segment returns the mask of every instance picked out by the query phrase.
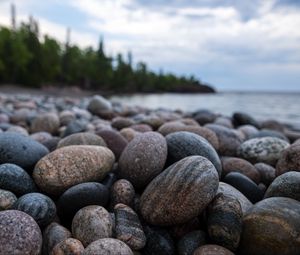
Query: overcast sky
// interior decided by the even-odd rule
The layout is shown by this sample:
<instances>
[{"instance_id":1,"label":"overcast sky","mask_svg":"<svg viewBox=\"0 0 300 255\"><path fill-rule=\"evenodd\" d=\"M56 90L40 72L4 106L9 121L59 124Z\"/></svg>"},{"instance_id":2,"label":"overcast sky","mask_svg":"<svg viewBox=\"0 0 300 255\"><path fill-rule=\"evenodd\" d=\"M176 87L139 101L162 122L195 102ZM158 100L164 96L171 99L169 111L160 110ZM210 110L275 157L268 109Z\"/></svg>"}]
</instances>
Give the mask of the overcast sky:
<instances>
[{"instance_id":1,"label":"overcast sky","mask_svg":"<svg viewBox=\"0 0 300 255\"><path fill-rule=\"evenodd\" d=\"M17 10L17 22L28 20L28 14L33 15L39 22L41 32L49 34L63 42L66 36L66 27L72 27L71 42L82 47L91 45L96 47L100 36L104 35L105 47L108 54L125 53L132 50L134 61L145 61L151 69L169 71L181 75L194 75L202 81L213 85L220 90L295 90L300 91L300 0L160 0L14 0ZM10 25L10 0L0 0L0 24Z\"/></svg>"}]
</instances>

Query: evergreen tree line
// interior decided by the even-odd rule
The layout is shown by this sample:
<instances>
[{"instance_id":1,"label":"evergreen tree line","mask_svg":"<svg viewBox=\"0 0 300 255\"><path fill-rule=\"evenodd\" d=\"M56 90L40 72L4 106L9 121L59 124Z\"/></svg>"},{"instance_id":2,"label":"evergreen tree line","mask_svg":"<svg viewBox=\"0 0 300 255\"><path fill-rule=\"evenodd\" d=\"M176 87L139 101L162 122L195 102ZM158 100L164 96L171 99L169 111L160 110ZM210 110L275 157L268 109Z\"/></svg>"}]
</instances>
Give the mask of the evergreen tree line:
<instances>
[{"instance_id":1,"label":"evergreen tree line","mask_svg":"<svg viewBox=\"0 0 300 255\"><path fill-rule=\"evenodd\" d=\"M40 87L44 85L74 85L88 89L119 92L154 92L173 91L177 92L192 91L212 92L210 86L201 86L200 82L193 77L178 77L169 73L165 74L161 72L157 74L148 69L146 63L140 62L133 66L131 53L125 58L120 54L113 58L106 55L104 49L103 40L101 39L97 50L90 47L81 50L77 45L63 44L52 38L47 35L40 39L38 23L32 17L28 23L23 23L17 28L0 27L0 83L19 84L30 87Z\"/></svg>"}]
</instances>

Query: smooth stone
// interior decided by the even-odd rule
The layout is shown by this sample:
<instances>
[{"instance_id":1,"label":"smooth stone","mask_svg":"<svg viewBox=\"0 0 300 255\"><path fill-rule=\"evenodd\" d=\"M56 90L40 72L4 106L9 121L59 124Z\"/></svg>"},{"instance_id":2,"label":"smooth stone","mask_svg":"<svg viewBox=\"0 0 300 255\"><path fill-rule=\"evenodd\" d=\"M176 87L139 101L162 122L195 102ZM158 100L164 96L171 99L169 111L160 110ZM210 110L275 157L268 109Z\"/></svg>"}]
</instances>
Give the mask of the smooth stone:
<instances>
[{"instance_id":1,"label":"smooth stone","mask_svg":"<svg viewBox=\"0 0 300 255\"><path fill-rule=\"evenodd\" d=\"M112 236L112 219L110 215L106 209L100 206L92 205L83 208L78 211L74 217L72 223L72 233L74 237L82 242L85 247L91 243L99 239L104 238L108 238Z\"/></svg>"},{"instance_id":2,"label":"smooth stone","mask_svg":"<svg viewBox=\"0 0 300 255\"><path fill-rule=\"evenodd\" d=\"M62 135L62 137L66 137L73 134L77 133L84 132L86 128L86 122L82 120L73 120L75 121L71 121L66 127Z\"/></svg>"},{"instance_id":3,"label":"smooth stone","mask_svg":"<svg viewBox=\"0 0 300 255\"><path fill-rule=\"evenodd\" d=\"M260 128L260 126L259 124L253 117L246 113L240 112L235 112L232 117L234 125L237 126L245 125L249 125L253 126L257 128Z\"/></svg>"},{"instance_id":4,"label":"smooth stone","mask_svg":"<svg viewBox=\"0 0 300 255\"><path fill-rule=\"evenodd\" d=\"M147 239L146 245L142 251L142 255L174 255L176 254L176 250L174 242L169 234L166 230L162 230L153 228L146 226L144 229Z\"/></svg>"},{"instance_id":5,"label":"smooth stone","mask_svg":"<svg viewBox=\"0 0 300 255\"><path fill-rule=\"evenodd\" d=\"M135 190L133 186L128 180L124 179L120 179L115 182L111 188L110 192L111 208L113 208L116 204L121 203L130 206L130 207L133 206L135 194Z\"/></svg>"},{"instance_id":6,"label":"smooth stone","mask_svg":"<svg viewBox=\"0 0 300 255\"><path fill-rule=\"evenodd\" d=\"M199 218L201 217L196 217L192 219L184 223L185 224L175 225L173 226L169 229L170 233L174 239L178 240L182 238L185 235L191 232L193 232L197 230L202 229L203 226L202 223Z\"/></svg>"},{"instance_id":7,"label":"smooth stone","mask_svg":"<svg viewBox=\"0 0 300 255\"><path fill-rule=\"evenodd\" d=\"M43 131L47 132L51 134L55 134L58 130L60 125L59 118L56 113L46 113L36 116L33 120L31 124L31 132L33 133Z\"/></svg>"},{"instance_id":8,"label":"smooth stone","mask_svg":"<svg viewBox=\"0 0 300 255\"><path fill-rule=\"evenodd\" d=\"M124 129L120 130L120 134L128 141L126 142L129 142L135 138L133 137L135 137L141 133L134 130L131 128L122 128Z\"/></svg>"},{"instance_id":9,"label":"smooth stone","mask_svg":"<svg viewBox=\"0 0 300 255\"><path fill-rule=\"evenodd\" d=\"M180 131L182 132L178 132L172 133L166 136L166 138L168 149L168 160L170 163L174 163L184 158L189 156L196 155L202 156L206 158L212 162L218 172L220 178L221 177L222 169L220 158L214 148L210 145L206 139L200 136L190 132Z\"/></svg>"},{"instance_id":10,"label":"smooth stone","mask_svg":"<svg viewBox=\"0 0 300 255\"><path fill-rule=\"evenodd\" d=\"M223 172L222 172L224 177L225 176L230 173L233 172L238 172L245 175L256 183L258 184L260 181L260 174L253 165L249 162L243 159L235 157L223 157L221 159Z\"/></svg>"},{"instance_id":11,"label":"smooth stone","mask_svg":"<svg viewBox=\"0 0 300 255\"><path fill-rule=\"evenodd\" d=\"M298 255L300 250L300 238L299 240L300 232L300 202L291 198L277 197L271 197L263 200L254 205L247 213L244 217L243 222L243 230L238 254L245 255L266 255L264 254L273 255Z\"/></svg>"},{"instance_id":12,"label":"smooth stone","mask_svg":"<svg viewBox=\"0 0 300 255\"><path fill-rule=\"evenodd\" d=\"M80 132L82 133L78 133L70 135L60 140L57 146L57 148L59 148L72 145L89 145L102 146L106 147L106 143L105 142L102 138L97 135L91 133L85 132Z\"/></svg>"},{"instance_id":13,"label":"smooth stone","mask_svg":"<svg viewBox=\"0 0 300 255\"><path fill-rule=\"evenodd\" d=\"M0 248L1 246L0 255L22 255L26 254L35 255L39 255L41 251L42 243L42 235L39 227L32 217L25 213L20 211L12 210L8 210L0 212Z\"/></svg>"},{"instance_id":14,"label":"smooth stone","mask_svg":"<svg viewBox=\"0 0 300 255\"><path fill-rule=\"evenodd\" d=\"M113 184L118 180L116 174L112 172L109 172L107 175L101 182L105 187L106 185L106 188L110 190Z\"/></svg>"},{"instance_id":15,"label":"smooth stone","mask_svg":"<svg viewBox=\"0 0 300 255\"><path fill-rule=\"evenodd\" d=\"M268 186L275 178L276 176L276 172L275 168L270 165L263 163L256 163L254 166L258 171L259 172L261 177L261 181L266 185Z\"/></svg>"},{"instance_id":16,"label":"smooth stone","mask_svg":"<svg viewBox=\"0 0 300 255\"><path fill-rule=\"evenodd\" d=\"M216 118L213 123L214 124L225 127L231 129L233 129L233 125L232 120L228 117L220 116Z\"/></svg>"},{"instance_id":17,"label":"smooth stone","mask_svg":"<svg viewBox=\"0 0 300 255\"><path fill-rule=\"evenodd\" d=\"M112 110L112 106L111 102L104 98L104 97L100 95L96 95L94 96L93 96L89 103L87 107L88 111L89 111L93 114L97 114L96 115L104 111L110 111Z\"/></svg>"},{"instance_id":18,"label":"smooth stone","mask_svg":"<svg viewBox=\"0 0 300 255\"><path fill-rule=\"evenodd\" d=\"M41 144L30 138L17 133L12 133L8 132L6 133L0 133L0 164L9 163L15 164L21 167L26 170L31 170L40 159L50 152L47 148Z\"/></svg>"},{"instance_id":19,"label":"smooth stone","mask_svg":"<svg viewBox=\"0 0 300 255\"><path fill-rule=\"evenodd\" d=\"M242 132L244 134L245 138L245 140L247 140L251 137L252 137L258 133L260 131L257 128L251 125L241 125L243 126L239 126L237 130Z\"/></svg>"},{"instance_id":20,"label":"smooth stone","mask_svg":"<svg viewBox=\"0 0 300 255\"><path fill-rule=\"evenodd\" d=\"M74 112L67 110L63 110L65 111L60 112L59 116L59 120L61 124L61 125L66 126L71 122L76 119L76 116Z\"/></svg>"},{"instance_id":21,"label":"smooth stone","mask_svg":"<svg viewBox=\"0 0 300 255\"><path fill-rule=\"evenodd\" d=\"M111 126L116 129L118 130L122 130L121 129L129 127L135 124L135 123L132 119L124 117L123 117L117 116L119 117L114 118L111 123Z\"/></svg>"},{"instance_id":22,"label":"smooth stone","mask_svg":"<svg viewBox=\"0 0 300 255\"><path fill-rule=\"evenodd\" d=\"M214 148L214 149L218 150L219 146L219 143L217 135L211 130L205 127L198 126L192 125L186 125L182 123L177 121L172 121L174 122L168 122L162 125L158 130L158 132L159 132L165 136L172 133L182 131L190 132L201 136L207 140Z\"/></svg>"},{"instance_id":23,"label":"smooth stone","mask_svg":"<svg viewBox=\"0 0 300 255\"><path fill-rule=\"evenodd\" d=\"M0 114L0 123L9 123L9 116L7 114L1 113Z\"/></svg>"},{"instance_id":24,"label":"smooth stone","mask_svg":"<svg viewBox=\"0 0 300 255\"><path fill-rule=\"evenodd\" d=\"M285 141L289 142L289 139L282 133L277 131L265 129L263 129L261 130L257 133L253 135L249 138L253 139L251 138L271 137L276 137Z\"/></svg>"},{"instance_id":25,"label":"smooth stone","mask_svg":"<svg viewBox=\"0 0 300 255\"><path fill-rule=\"evenodd\" d=\"M53 137L50 133L43 131L39 131L41 132L37 132L30 135L31 138L38 142L44 144L42 143L52 138Z\"/></svg>"},{"instance_id":26,"label":"smooth stone","mask_svg":"<svg viewBox=\"0 0 300 255\"><path fill-rule=\"evenodd\" d=\"M289 141L294 143L295 142L300 139L300 131L294 131L289 129L285 129L284 131L284 135L289 139Z\"/></svg>"},{"instance_id":27,"label":"smooth stone","mask_svg":"<svg viewBox=\"0 0 300 255\"><path fill-rule=\"evenodd\" d=\"M265 198L272 197L288 197L299 201L300 203L300 172L292 171L290 171L279 176L271 183L267 190L265 194Z\"/></svg>"},{"instance_id":28,"label":"smooth stone","mask_svg":"<svg viewBox=\"0 0 300 255\"><path fill-rule=\"evenodd\" d=\"M207 212L207 219L208 233L211 241L214 243L233 251L237 249L240 241L240 237L242 232L242 224L243 214L241 206L237 199L229 195L225 195L221 193L216 196L213 200L208 207Z\"/></svg>"},{"instance_id":29,"label":"smooth stone","mask_svg":"<svg viewBox=\"0 0 300 255\"><path fill-rule=\"evenodd\" d=\"M64 240L56 245L53 249L50 255L81 255L84 250L84 247L80 241L76 239L72 238L67 238L69 239Z\"/></svg>"},{"instance_id":30,"label":"smooth stone","mask_svg":"<svg viewBox=\"0 0 300 255\"><path fill-rule=\"evenodd\" d=\"M206 233L200 230L196 230L198 231L193 231L187 234L181 238L178 242L177 247L178 255L193 255L194 251L200 246L205 244L206 242Z\"/></svg>"},{"instance_id":31,"label":"smooth stone","mask_svg":"<svg viewBox=\"0 0 300 255\"><path fill-rule=\"evenodd\" d=\"M0 189L0 211L4 210L8 210L8 209L12 208L12 207L17 200L17 197L11 192L6 190Z\"/></svg>"},{"instance_id":32,"label":"smooth stone","mask_svg":"<svg viewBox=\"0 0 300 255\"><path fill-rule=\"evenodd\" d=\"M208 110L204 109L200 110L199 110L193 113L193 119L194 119L201 125L205 125L205 124L214 122L217 117L218 116L214 113Z\"/></svg>"},{"instance_id":33,"label":"smooth stone","mask_svg":"<svg viewBox=\"0 0 300 255\"><path fill-rule=\"evenodd\" d=\"M248 140L241 144L241 145L238 150L238 155L252 163L260 163L260 162L272 165L275 165L281 155L281 152L288 147L289 147L289 143L281 139L274 137L263 137L261 138L255 138Z\"/></svg>"},{"instance_id":34,"label":"smooth stone","mask_svg":"<svg viewBox=\"0 0 300 255\"><path fill-rule=\"evenodd\" d=\"M56 215L56 207L52 199L45 195L40 193L29 193L20 197L14 205L14 209L22 211L26 213L32 217L38 224L41 228L47 225L53 221Z\"/></svg>"},{"instance_id":35,"label":"smooth stone","mask_svg":"<svg viewBox=\"0 0 300 255\"><path fill-rule=\"evenodd\" d=\"M282 153L279 160L278 161L276 167L276 176L278 176L286 172L291 171L296 171L300 172L300 143L296 143L285 149Z\"/></svg>"},{"instance_id":36,"label":"smooth stone","mask_svg":"<svg viewBox=\"0 0 300 255\"><path fill-rule=\"evenodd\" d=\"M201 156L189 156L177 162L166 169L154 179L151 182L146 188L141 196L140 207L141 213L144 219L151 224L156 225L164 225L166 226L180 224L184 223L200 214L210 202L216 194L218 187L219 179L217 171L212 163L207 159Z\"/></svg>"},{"instance_id":37,"label":"smooth stone","mask_svg":"<svg viewBox=\"0 0 300 255\"><path fill-rule=\"evenodd\" d=\"M105 255L134 255L134 254L130 248L123 242L119 240L111 238L104 238L95 241L90 244L89 245L89 246L85 248L81 255L94 255L98 254Z\"/></svg>"},{"instance_id":38,"label":"smooth stone","mask_svg":"<svg viewBox=\"0 0 300 255\"><path fill-rule=\"evenodd\" d=\"M36 187L32 179L28 173L20 167L14 164L7 163L5 164L0 165L0 188L11 191L12 192L18 196L20 196L24 194L34 192L36 191Z\"/></svg>"},{"instance_id":39,"label":"smooth stone","mask_svg":"<svg viewBox=\"0 0 300 255\"><path fill-rule=\"evenodd\" d=\"M20 126L13 126L9 127L6 131L7 132L13 132L21 134L27 136L29 135L28 131L24 128Z\"/></svg>"},{"instance_id":40,"label":"smooth stone","mask_svg":"<svg viewBox=\"0 0 300 255\"><path fill-rule=\"evenodd\" d=\"M129 207L126 205L122 204L118 204L114 207L115 221L115 237L120 240L127 244L132 250L139 250L143 248L145 246L146 242L146 237L143 231L143 229L137 214Z\"/></svg>"},{"instance_id":41,"label":"smooth stone","mask_svg":"<svg viewBox=\"0 0 300 255\"><path fill-rule=\"evenodd\" d=\"M33 177L36 183L40 188L43 191L50 194L57 195L61 194L69 188L77 184L94 181L101 181L111 169L115 159L113 153L107 148L99 146L79 145L72 146L68 146L60 148L47 155L38 162L35 167L33 173Z\"/></svg>"},{"instance_id":42,"label":"smooth stone","mask_svg":"<svg viewBox=\"0 0 300 255\"><path fill-rule=\"evenodd\" d=\"M200 247L195 251L193 255L234 255L234 253L227 249L223 247L218 245L208 244Z\"/></svg>"},{"instance_id":43,"label":"smooth stone","mask_svg":"<svg viewBox=\"0 0 300 255\"><path fill-rule=\"evenodd\" d=\"M231 172L225 176L224 181L234 187L242 193L253 203L255 203L263 199L264 194L259 188L256 183L254 183L251 179L244 175L238 172Z\"/></svg>"},{"instance_id":44,"label":"smooth stone","mask_svg":"<svg viewBox=\"0 0 300 255\"><path fill-rule=\"evenodd\" d=\"M261 128L266 129L274 130L279 132L283 132L285 128L284 125L276 120L275 120L269 119L271 120L266 120L261 122Z\"/></svg>"},{"instance_id":45,"label":"smooth stone","mask_svg":"<svg viewBox=\"0 0 300 255\"><path fill-rule=\"evenodd\" d=\"M50 223L45 229L43 233L43 242L42 255L46 255L50 254L54 247L59 243L71 237L71 232L66 228L55 222Z\"/></svg>"},{"instance_id":46,"label":"smooth stone","mask_svg":"<svg viewBox=\"0 0 300 255\"><path fill-rule=\"evenodd\" d=\"M82 183L71 187L64 192L60 197L57 203L57 207L58 215L61 219L68 221L72 220L77 211L86 206L91 205L97 205L105 207L107 205L109 198L109 190L103 184L95 182L85 182L87 183Z\"/></svg>"},{"instance_id":47,"label":"smooth stone","mask_svg":"<svg viewBox=\"0 0 300 255\"><path fill-rule=\"evenodd\" d=\"M126 139L119 133L113 130L104 129L97 132L97 134L103 139L107 145L107 146L114 154L117 160L120 156L127 145L128 143Z\"/></svg>"},{"instance_id":48,"label":"smooth stone","mask_svg":"<svg viewBox=\"0 0 300 255\"><path fill-rule=\"evenodd\" d=\"M241 206L243 214L245 214L253 205L246 196L245 196L238 190L232 186L226 183L222 182L219 183L219 187L217 193L218 194L222 193L225 195L231 196L237 199L239 202Z\"/></svg>"},{"instance_id":49,"label":"smooth stone","mask_svg":"<svg viewBox=\"0 0 300 255\"><path fill-rule=\"evenodd\" d=\"M153 129L150 125L146 124L136 124L132 125L129 127L138 132L144 133L145 132L149 132L153 131Z\"/></svg>"},{"instance_id":50,"label":"smooth stone","mask_svg":"<svg viewBox=\"0 0 300 255\"><path fill-rule=\"evenodd\" d=\"M218 138L219 142L219 150L218 148L219 153L223 156L235 156L238 148L240 145L242 141L240 137L231 129L219 125L213 124L208 124L204 126L215 132Z\"/></svg>"},{"instance_id":51,"label":"smooth stone","mask_svg":"<svg viewBox=\"0 0 300 255\"><path fill-rule=\"evenodd\" d=\"M54 151L57 147L58 144L61 139L58 137L52 137L52 138L41 143L51 152Z\"/></svg>"},{"instance_id":52,"label":"smooth stone","mask_svg":"<svg viewBox=\"0 0 300 255\"><path fill-rule=\"evenodd\" d=\"M143 188L155 177L162 171L166 161L167 155L167 144L165 138L160 134L156 132L146 132L134 138L127 146L124 150L119 160L118 176L125 179L129 180L135 188L139 189Z\"/></svg>"}]
</instances>

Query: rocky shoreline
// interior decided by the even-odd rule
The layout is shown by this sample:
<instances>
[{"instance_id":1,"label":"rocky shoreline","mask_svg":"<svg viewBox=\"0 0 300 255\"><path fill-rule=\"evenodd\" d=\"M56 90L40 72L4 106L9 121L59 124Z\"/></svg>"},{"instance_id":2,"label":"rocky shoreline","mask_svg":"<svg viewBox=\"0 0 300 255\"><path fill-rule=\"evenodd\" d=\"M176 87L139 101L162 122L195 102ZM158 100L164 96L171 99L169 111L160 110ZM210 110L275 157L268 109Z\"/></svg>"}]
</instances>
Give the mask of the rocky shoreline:
<instances>
[{"instance_id":1,"label":"rocky shoreline","mask_svg":"<svg viewBox=\"0 0 300 255\"><path fill-rule=\"evenodd\" d=\"M300 130L293 130L276 120L257 121L254 116L238 112L229 117L220 115L207 110L192 112L173 111L164 109L150 110L143 107L131 107L111 102L101 96L85 97L57 97L41 95L24 95L0 94L0 255L36 254L65 255L128 255L132 254L159 255L201 255L238 254L300 255Z\"/></svg>"}]
</instances>

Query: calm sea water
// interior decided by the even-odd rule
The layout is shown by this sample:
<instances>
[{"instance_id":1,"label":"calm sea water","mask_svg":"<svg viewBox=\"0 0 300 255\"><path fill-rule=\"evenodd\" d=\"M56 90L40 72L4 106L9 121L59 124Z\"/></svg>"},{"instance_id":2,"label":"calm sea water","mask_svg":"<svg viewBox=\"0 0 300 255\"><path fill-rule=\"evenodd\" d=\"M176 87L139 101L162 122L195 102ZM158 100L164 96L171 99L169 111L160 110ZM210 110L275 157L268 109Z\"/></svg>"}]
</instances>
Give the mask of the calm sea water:
<instances>
[{"instance_id":1,"label":"calm sea water","mask_svg":"<svg viewBox=\"0 0 300 255\"><path fill-rule=\"evenodd\" d=\"M152 94L144 95L140 94L128 96L115 96L111 98L114 101L123 103L129 105L138 105L154 109L158 108L177 109L181 109L185 111L194 111L200 109L208 109L214 112L220 113L224 115L230 116L233 112L240 111L250 114L259 120L270 119L276 119L288 123L300 125L300 92L294 93L285 93L239 92L223 92L225 93L209 94Z\"/></svg>"}]
</instances>

